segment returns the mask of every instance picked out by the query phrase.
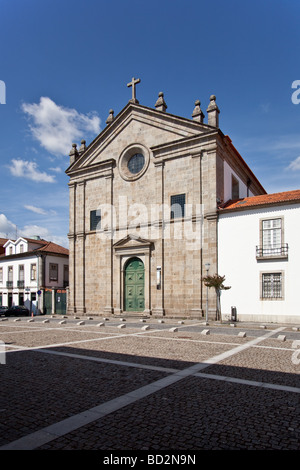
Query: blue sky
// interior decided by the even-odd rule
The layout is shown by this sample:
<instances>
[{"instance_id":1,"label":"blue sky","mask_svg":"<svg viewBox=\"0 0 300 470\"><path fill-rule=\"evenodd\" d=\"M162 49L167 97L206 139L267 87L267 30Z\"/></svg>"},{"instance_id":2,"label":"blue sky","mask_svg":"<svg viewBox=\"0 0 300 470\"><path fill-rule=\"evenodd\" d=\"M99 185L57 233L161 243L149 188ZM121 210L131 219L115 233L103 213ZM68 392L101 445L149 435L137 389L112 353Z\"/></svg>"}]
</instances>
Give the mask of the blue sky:
<instances>
[{"instance_id":1,"label":"blue sky","mask_svg":"<svg viewBox=\"0 0 300 470\"><path fill-rule=\"evenodd\" d=\"M211 93L215 94L220 111L220 129L231 137L233 143L269 193L300 188L300 105L291 97L300 98L291 84L300 79L299 59L300 55L300 3L296 0L227 0L159 0L144 1L140 0L72 0L0 0L0 81L3 102L3 82L5 86L5 104L0 104L0 162L1 180L0 203L0 236L8 237L37 235L67 246L68 220L68 179L65 174L72 142L79 143L84 137L89 144L104 127L110 108L119 113L131 97L131 90L126 86L133 76L142 79L137 88L137 97L142 105L154 107L159 92L163 90L169 113L191 118L195 100L199 99L205 115Z\"/></svg>"}]
</instances>

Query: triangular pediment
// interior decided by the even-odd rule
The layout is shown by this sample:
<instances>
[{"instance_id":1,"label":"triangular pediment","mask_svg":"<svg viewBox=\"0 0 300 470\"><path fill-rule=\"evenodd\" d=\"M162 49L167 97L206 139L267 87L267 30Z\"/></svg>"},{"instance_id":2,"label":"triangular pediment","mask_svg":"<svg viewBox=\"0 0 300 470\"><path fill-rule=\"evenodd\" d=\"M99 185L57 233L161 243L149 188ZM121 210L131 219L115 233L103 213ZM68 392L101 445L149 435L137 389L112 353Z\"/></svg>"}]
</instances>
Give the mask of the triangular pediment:
<instances>
[{"instance_id":1,"label":"triangular pediment","mask_svg":"<svg viewBox=\"0 0 300 470\"><path fill-rule=\"evenodd\" d=\"M126 145L139 142L149 148L162 144L170 143L182 140L182 139L192 137L211 132L213 128L206 124L201 124L190 119L184 118L133 103L128 103L126 107L120 112L110 124L106 126L103 130L86 149L83 154L76 159L65 172L71 176L73 172L83 169L93 168L100 166L111 165L118 160L120 154Z\"/></svg>"},{"instance_id":2,"label":"triangular pediment","mask_svg":"<svg viewBox=\"0 0 300 470\"><path fill-rule=\"evenodd\" d=\"M133 234L128 234L127 236L122 239L118 241L113 245L115 250L121 249L134 248L141 248L145 247L150 248L153 244L153 242L149 240L139 237Z\"/></svg>"}]
</instances>

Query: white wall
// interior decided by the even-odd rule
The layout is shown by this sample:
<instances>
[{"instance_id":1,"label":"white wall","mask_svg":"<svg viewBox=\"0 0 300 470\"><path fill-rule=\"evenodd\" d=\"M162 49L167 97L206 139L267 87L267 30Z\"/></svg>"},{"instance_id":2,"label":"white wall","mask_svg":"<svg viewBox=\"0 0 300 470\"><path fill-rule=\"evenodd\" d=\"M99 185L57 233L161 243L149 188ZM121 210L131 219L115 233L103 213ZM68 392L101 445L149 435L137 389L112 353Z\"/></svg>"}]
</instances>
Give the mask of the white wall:
<instances>
[{"instance_id":1,"label":"white wall","mask_svg":"<svg viewBox=\"0 0 300 470\"><path fill-rule=\"evenodd\" d=\"M225 202L232 199L232 174L239 182L239 198L243 198L247 197L247 186L239 177L225 160L224 163L224 202ZM253 194L250 190L249 195L249 196L253 196Z\"/></svg>"},{"instance_id":2,"label":"white wall","mask_svg":"<svg viewBox=\"0 0 300 470\"><path fill-rule=\"evenodd\" d=\"M300 302L298 295L300 284L299 268L300 264L300 245L299 241L300 225L300 204L289 205L249 210L245 211L226 213L220 214L218 226L218 274L226 276L226 285L230 285L232 289L222 292L221 301L223 315L230 315L232 305L237 308L238 319L251 321L300 322ZM256 256L256 246L260 244L260 219L284 216L284 243L289 243L288 260L269 260L257 261ZM284 300L260 300L261 289L260 272L274 272L283 270L284 278Z\"/></svg>"}]
</instances>

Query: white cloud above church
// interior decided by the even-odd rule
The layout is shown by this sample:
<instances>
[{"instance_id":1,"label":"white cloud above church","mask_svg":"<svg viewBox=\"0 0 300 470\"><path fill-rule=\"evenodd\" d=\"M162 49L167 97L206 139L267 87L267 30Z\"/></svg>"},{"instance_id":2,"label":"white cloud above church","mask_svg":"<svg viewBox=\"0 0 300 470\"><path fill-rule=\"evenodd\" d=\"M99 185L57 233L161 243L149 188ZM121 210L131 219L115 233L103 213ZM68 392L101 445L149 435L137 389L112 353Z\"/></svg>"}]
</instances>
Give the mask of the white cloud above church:
<instances>
[{"instance_id":1,"label":"white cloud above church","mask_svg":"<svg viewBox=\"0 0 300 470\"><path fill-rule=\"evenodd\" d=\"M101 121L98 115L94 112L86 114L79 113L76 109L67 108L57 104L48 97L41 97L39 103L22 103L22 109L29 119L30 123L29 127L33 137L42 147L55 156L68 155L71 148L72 143L83 138L87 135L95 135L99 134Z\"/></svg>"},{"instance_id":2,"label":"white cloud above church","mask_svg":"<svg viewBox=\"0 0 300 470\"><path fill-rule=\"evenodd\" d=\"M34 182L53 183L56 181L54 176L49 174L44 171L40 171L36 162L19 159L12 159L9 169L12 175L16 177L25 178L34 181Z\"/></svg>"}]
</instances>

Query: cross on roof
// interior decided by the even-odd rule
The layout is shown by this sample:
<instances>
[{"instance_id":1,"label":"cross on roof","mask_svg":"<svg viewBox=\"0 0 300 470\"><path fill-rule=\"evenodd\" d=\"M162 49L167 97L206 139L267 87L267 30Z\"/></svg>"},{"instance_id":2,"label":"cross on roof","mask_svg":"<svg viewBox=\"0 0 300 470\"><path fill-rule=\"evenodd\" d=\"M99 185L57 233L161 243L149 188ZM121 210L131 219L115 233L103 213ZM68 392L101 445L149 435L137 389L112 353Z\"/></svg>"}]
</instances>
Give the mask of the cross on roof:
<instances>
[{"instance_id":1,"label":"cross on roof","mask_svg":"<svg viewBox=\"0 0 300 470\"><path fill-rule=\"evenodd\" d=\"M133 77L131 82L127 84L127 87L132 87L132 99L130 100L129 101L133 103L137 103L138 105L139 101L136 98L136 92L135 85L141 82L141 80L140 79L136 79Z\"/></svg>"}]
</instances>

